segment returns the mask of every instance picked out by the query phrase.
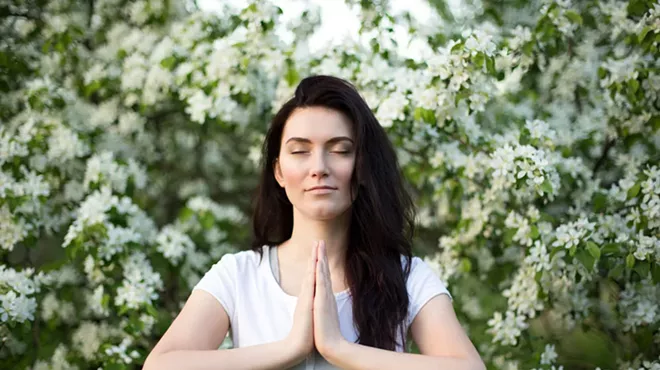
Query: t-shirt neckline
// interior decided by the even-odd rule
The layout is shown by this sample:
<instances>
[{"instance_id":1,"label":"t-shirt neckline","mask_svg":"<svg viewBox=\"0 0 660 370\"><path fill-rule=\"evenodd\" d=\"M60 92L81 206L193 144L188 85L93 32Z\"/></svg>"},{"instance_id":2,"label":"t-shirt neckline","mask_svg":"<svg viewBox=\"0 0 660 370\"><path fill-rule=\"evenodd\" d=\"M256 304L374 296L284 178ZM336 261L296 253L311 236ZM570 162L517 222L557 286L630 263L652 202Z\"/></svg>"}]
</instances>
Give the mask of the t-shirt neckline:
<instances>
[{"instance_id":1,"label":"t-shirt neckline","mask_svg":"<svg viewBox=\"0 0 660 370\"><path fill-rule=\"evenodd\" d=\"M298 297L291 295L284 291L280 285L275 278L271 269L270 258L270 250L271 246L263 245L262 256L266 259L263 264L262 268L266 271L261 271L266 274L266 278L272 285L276 286L273 289L286 299L294 301L297 301ZM336 300L344 299L350 296L350 288L344 290L340 292L334 293Z\"/></svg>"}]
</instances>

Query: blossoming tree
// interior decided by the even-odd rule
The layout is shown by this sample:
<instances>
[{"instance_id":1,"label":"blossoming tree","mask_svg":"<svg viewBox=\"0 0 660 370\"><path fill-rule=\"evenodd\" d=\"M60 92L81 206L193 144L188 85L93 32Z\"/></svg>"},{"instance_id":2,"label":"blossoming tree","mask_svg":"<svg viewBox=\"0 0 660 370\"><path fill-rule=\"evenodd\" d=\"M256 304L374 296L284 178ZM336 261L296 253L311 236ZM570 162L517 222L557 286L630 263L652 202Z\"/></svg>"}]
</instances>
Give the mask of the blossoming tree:
<instances>
[{"instance_id":1,"label":"blossoming tree","mask_svg":"<svg viewBox=\"0 0 660 370\"><path fill-rule=\"evenodd\" d=\"M660 3L651 0L599 1L542 0L498 2L471 0L452 10L442 1L431 1L439 11L436 21L422 25L406 14L391 15L386 1L348 1L361 11L360 41L309 53L306 43L319 21L318 10L309 9L295 23L281 25L279 9L266 1L251 1L247 7L210 15L178 1L71 0L0 1L0 91L0 367L45 369L136 368L173 318L202 274L225 253L245 248L249 239L250 190L255 186L260 144L269 119L303 76L322 72L353 80L391 136L419 208L416 254L423 256L453 292L455 309L486 362L493 368L588 368L653 369L660 367L660 158L660 57ZM395 27L408 29L423 58L411 58L393 38ZM283 25L294 35L293 42L283 42L274 30Z\"/></svg>"}]
</instances>

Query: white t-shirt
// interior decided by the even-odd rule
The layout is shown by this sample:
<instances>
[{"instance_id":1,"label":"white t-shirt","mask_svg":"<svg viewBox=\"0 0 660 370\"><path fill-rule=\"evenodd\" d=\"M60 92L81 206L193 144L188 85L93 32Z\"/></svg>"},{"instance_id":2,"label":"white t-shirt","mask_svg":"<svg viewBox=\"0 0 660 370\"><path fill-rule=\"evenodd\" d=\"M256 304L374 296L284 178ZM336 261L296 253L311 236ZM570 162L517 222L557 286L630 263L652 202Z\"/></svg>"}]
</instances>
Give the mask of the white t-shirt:
<instances>
[{"instance_id":1,"label":"white t-shirt","mask_svg":"<svg viewBox=\"0 0 660 370\"><path fill-rule=\"evenodd\" d=\"M284 339L291 329L297 298L284 292L271 271L269 246L263 246L263 257L261 261L258 253L252 250L226 254L206 273L193 289L201 289L213 295L224 308L229 318L234 348L243 347L273 342ZM413 257L410 275L406 285L410 299L409 310L405 324L406 331L421 308L432 298L443 293L451 297L445 286L425 262L418 257ZM357 339L357 334L353 325L352 302L349 290L335 293L341 333L346 339L354 343ZM397 351L403 352L404 348L398 346Z\"/></svg>"}]
</instances>

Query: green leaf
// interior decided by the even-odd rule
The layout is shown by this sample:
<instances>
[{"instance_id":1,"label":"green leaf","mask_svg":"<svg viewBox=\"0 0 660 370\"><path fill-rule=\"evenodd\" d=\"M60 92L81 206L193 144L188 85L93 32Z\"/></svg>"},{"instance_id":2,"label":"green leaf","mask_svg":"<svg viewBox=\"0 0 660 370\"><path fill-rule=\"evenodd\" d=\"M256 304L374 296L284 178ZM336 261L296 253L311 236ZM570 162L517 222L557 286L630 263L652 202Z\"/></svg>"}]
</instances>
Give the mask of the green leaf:
<instances>
[{"instance_id":1,"label":"green leaf","mask_svg":"<svg viewBox=\"0 0 660 370\"><path fill-rule=\"evenodd\" d=\"M641 188L641 184L642 183L638 182L630 188L627 193L627 199L631 199L637 196Z\"/></svg>"},{"instance_id":2,"label":"green leaf","mask_svg":"<svg viewBox=\"0 0 660 370\"><path fill-rule=\"evenodd\" d=\"M549 255L550 260L552 260L556 254L563 250L565 248L559 247L554 247L550 252L550 257Z\"/></svg>"},{"instance_id":3,"label":"green leaf","mask_svg":"<svg viewBox=\"0 0 660 370\"><path fill-rule=\"evenodd\" d=\"M112 364L107 364L105 367L105 369L110 370L123 370L125 369L125 365L117 363L110 363Z\"/></svg>"},{"instance_id":4,"label":"green leaf","mask_svg":"<svg viewBox=\"0 0 660 370\"><path fill-rule=\"evenodd\" d=\"M600 250L597 244L591 241L588 241L587 244L587 250L591 255L591 256L597 260L600 258L600 254L601 254Z\"/></svg>"},{"instance_id":5,"label":"green leaf","mask_svg":"<svg viewBox=\"0 0 660 370\"><path fill-rule=\"evenodd\" d=\"M589 253L583 249L581 249L576 252L576 258L589 270L593 269L596 259Z\"/></svg>"},{"instance_id":6,"label":"green leaf","mask_svg":"<svg viewBox=\"0 0 660 370\"><path fill-rule=\"evenodd\" d=\"M186 207L181 211L181 212L179 217L181 221L186 221L191 218L194 214L194 212L190 209Z\"/></svg>"},{"instance_id":7,"label":"green leaf","mask_svg":"<svg viewBox=\"0 0 660 370\"><path fill-rule=\"evenodd\" d=\"M491 74L495 74L497 72L495 66L495 59L492 57L486 57L486 66L487 72Z\"/></svg>"},{"instance_id":8,"label":"green leaf","mask_svg":"<svg viewBox=\"0 0 660 370\"><path fill-rule=\"evenodd\" d=\"M174 56L170 56L168 57L163 59L160 64L165 69L170 70L173 68L171 68L176 62L176 57Z\"/></svg>"},{"instance_id":9,"label":"green leaf","mask_svg":"<svg viewBox=\"0 0 660 370\"><path fill-rule=\"evenodd\" d=\"M564 14L566 17L574 23L581 25L583 22L583 20L580 14L573 10L569 10L564 13Z\"/></svg>"},{"instance_id":10,"label":"green leaf","mask_svg":"<svg viewBox=\"0 0 660 370\"><path fill-rule=\"evenodd\" d=\"M154 317L158 317L158 312L154 306L152 305L146 305L146 310L150 315Z\"/></svg>"},{"instance_id":11,"label":"green leaf","mask_svg":"<svg viewBox=\"0 0 660 370\"><path fill-rule=\"evenodd\" d=\"M628 80L628 86L632 93L636 93L639 88L640 84L638 80L634 79L630 79L632 80Z\"/></svg>"},{"instance_id":12,"label":"green leaf","mask_svg":"<svg viewBox=\"0 0 660 370\"><path fill-rule=\"evenodd\" d=\"M108 294L104 294L102 297L101 302L101 306L104 307L108 307L110 302L110 295Z\"/></svg>"},{"instance_id":13,"label":"green leaf","mask_svg":"<svg viewBox=\"0 0 660 370\"><path fill-rule=\"evenodd\" d=\"M128 312L129 309L128 308L126 305L122 305L119 309L117 313L117 314L121 316Z\"/></svg>"},{"instance_id":14,"label":"green leaf","mask_svg":"<svg viewBox=\"0 0 660 370\"><path fill-rule=\"evenodd\" d=\"M461 260L460 267L460 271L464 272L465 273L469 273L471 270L472 265L471 261L467 258L462 258Z\"/></svg>"},{"instance_id":15,"label":"green leaf","mask_svg":"<svg viewBox=\"0 0 660 370\"><path fill-rule=\"evenodd\" d=\"M656 131L660 129L660 115L655 115L657 116L653 116L649 121L649 125L652 129L652 130Z\"/></svg>"},{"instance_id":16,"label":"green leaf","mask_svg":"<svg viewBox=\"0 0 660 370\"><path fill-rule=\"evenodd\" d=\"M660 265L658 264L653 264L651 268L651 273L654 284L659 284L660 282Z\"/></svg>"},{"instance_id":17,"label":"green leaf","mask_svg":"<svg viewBox=\"0 0 660 370\"><path fill-rule=\"evenodd\" d=\"M87 85L84 89L84 93L85 97L90 97L91 95L102 87L102 82L100 81L93 81L91 84Z\"/></svg>"},{"instance_id":18,"label":"green leaf","mask_svg":"<svg viewBox=\"0 0 660 370\"><path fill-rule=\"evenodd\" d=\"M552 185L548 179L544 179L546 180L541 184L541 191L542 189L544 193L550 194L553 192L553 188Z\"/></svg>"},{"instance_id":19,"label":"green leaf","mask_svg":"<svg viewBox=\"0 0 660 370\"><path fill-rule=\"evenodd\" d=\"M288 69L285 77L287 82L290 86L295 86L298 82L300 78L298 71L294 68L292 67Z\"/></svg>"},{"instance_id":20,"label":"green leaf","mask_svg":"<svg viewBox=\"0 0 660 370\"><path fill-rule=\"evenodd\" d=\"M604 254L612 254L620 252L620 245L617 243L606 243L602 248L601 253Z\"/></svg>"},{"instance_id":21,"label":"green leaf","mask_svg":"<svg viewBox=\"0 0 660 370\"><path fill-rule=\"evenodd\" d=\"M607 203L607 196L602 193L598 192L594 194L593 201L593 208L594 212L598 213L603 211L606 209Z\"/></svg>"},{"instance_id":22,"label":"green leaf","mask_svg":"<svg viewBox=\"0 0 660 370\"><path fill-rule=\"evenodd\" d=\"M427 123L433 124L437 123L436 122L435 112L433 110L421 108L422 107L417 107L414 111L414 119L418 121L423 121Z\"/></svg>"},{"instance_id":23,"label":"green leaf","mask_svg":"<svg viewBox=\"0 0 660 370\"><path fill-rule=\"evenodd\" d=\"M628 16L636 17L641 16L646 12L648 8L646 4L645 5L646 0L630 0L627 5L627 8Z\"/></svg>"},{"instance_id":24,"label":"green leaf","mask_svg":"<svg viewBox=\"0 0 660 370\"><path fill-rule=\"evenodd\" d=\"M632 269L635 264L635 258L632 254L628 254L628 255L626 258L626 266L628 269Z\"/></svg>"},{"instance_id":25,"label":"green leaf","mask_svg":"<svg viewBox=\"0 0 660 370\"><path fill-rule=\"evenodd\" d=\"M573 245L569 250L569 256L573 257L575 254L577 249L577 245Z\"/></svg>"},{"instance_id":26,"label":"green leaf","mask_svg":"<svg viewBox=\"0 0 660 370\"><path fill-rule=\"evenodd\" d=\"M647 26L643 28L641 32L638 36L638 42L641 43L649 32L651 31L651 27L649 26Z\"/></svg>"},{"instance_id":27,"label":"green leaf","mask_svg":"<svg viewBox=\"0 0 660 370\"><path fill-rule=\"evenodd\" d=\"M204 230L208 230L212 228L215 222L214 215L209 212L205 212L201 215L200 219L200 223Z\"/></svg>"},{"instance_id":28,"label":"green leaf","mask_svg":"<svg viewBox=\"0 0 660 370\"><path fill-rule=\"evenodd\" d=\"M532 225L531 228L530 235L529 233L530 238L535 239L540 235L538 228L536 225Z\"/></svg>"},{"instance_id":29,"label":"green leaf","mask_svg":"<svg viewBox=\"0 0 660 370\"><path fill-rule=\"evenodd\" d=\"M608 278L609 277L613 279L618 279L622 277L623 276L624 266L623 264L620 264L612 268L608 274Z\"/></svg>"},{"instance_id":30,"label":"green leaf","mask_svg":"<svg viewBox=\"0 0 660 370\"><path fill-rule=\"evenodd\" d=\"M481 68L483 65L485 61L485 54L481 53L477 53L474 57L473 60L474 64L479 68Z\"/></svg>"},{"instance_id":31,"label":"green leaf","mask_svg":"<svg viewBox=\"0 0 660 370\"><path fill-rule=\"evenodd\" d=\"M647 278L650 271L650 266L649 261L638 261L635 266L633 270L634 271L638 273L642 279L643 279Z\"/></svg>"},{"instance_id":32,"label":"green leaf","mask_svg":"<svg viewBox=\"0 0 660 370\"><path fill-rule=\"evenodd\" d=\"M420 121L422 120L422 116L423 108L419 107L418 107L416 108L415 108L413 116L416 121Z\"/></svg>"},{"instance_id":33,"label":"green leaf","mask_svg":"<svg viewBox=\"0 0 660 370\"><path fill-rule=\"evenodd\" d=\"M517 231L516 229L507 229L504 234L503 236L503 240L504 240L506 244L511 244L513 240L513 238Z\"/></svg>"},{"instance_id":34,"label":"green leaf","mask_svg":"<svg viewBox=\"0 0 660 370\"><path fill-rule=\"evenodd\" d=\"M543 276L543 271L537 271L534 278L535 278L535 281L540 283L541 280Z\"/></svg>"}]
</instances>

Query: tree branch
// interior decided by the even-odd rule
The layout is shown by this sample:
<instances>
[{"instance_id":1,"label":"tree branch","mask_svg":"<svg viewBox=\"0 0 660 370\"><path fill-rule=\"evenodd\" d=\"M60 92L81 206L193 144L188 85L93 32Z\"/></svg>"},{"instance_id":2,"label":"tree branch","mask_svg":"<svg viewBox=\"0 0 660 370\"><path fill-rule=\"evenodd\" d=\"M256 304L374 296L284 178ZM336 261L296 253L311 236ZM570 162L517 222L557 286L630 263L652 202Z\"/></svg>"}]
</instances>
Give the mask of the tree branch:
<instances>
[{"instance_id":1,"label":"tree branch","mask_svg":"<svg viewBox=\"0 0 660 370\"><path fill-rule=\"evenodd\" d=\"M592 179L595 178L596 174L599 169L604 163L610 150L614 145L616 141L616 139L609 139L604 142L602 153L601 157L598 160L594 166L592 173Z\"/></svg>"}]
</instances>

